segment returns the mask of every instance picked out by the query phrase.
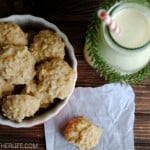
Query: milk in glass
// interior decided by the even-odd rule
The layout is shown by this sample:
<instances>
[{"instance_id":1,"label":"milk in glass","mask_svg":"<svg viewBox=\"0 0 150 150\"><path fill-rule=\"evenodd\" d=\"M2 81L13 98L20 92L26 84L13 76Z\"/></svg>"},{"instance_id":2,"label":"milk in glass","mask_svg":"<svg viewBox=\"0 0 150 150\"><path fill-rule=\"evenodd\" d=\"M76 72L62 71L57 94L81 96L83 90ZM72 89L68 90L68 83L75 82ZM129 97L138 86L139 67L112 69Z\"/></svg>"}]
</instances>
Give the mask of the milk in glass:
<instances>
[{"instance_id":1,"label":"milk in glass","mask_svg":"<svg viewBox=\"0 0 150 150\"><path fill-rule=\"evenodd\" d=\"M109 11L109 12L112 18L121 29L121 33L117 34L111 31L104 25L103 26L102 38L104 37L105 40L102 52L103 57L110 66L111 66L117 71L123 74L128 74L136 72L143 68L149 62L150 58L150 9L147 7L143 5L135 3L123 3L112 7Z\"/></svg>"},{"instance_id":2,"label":"milk in glass","mask_svg":"<svg viewBox=\"0 0 150 150\"><path fill-rule=\"evenodd\" d=\"M118 72L122 74L129 74L134 73L140 70L146 66L149 62L150 58L150 8L144 5L137 3L129 2L123 3L118 3L110 8L108 11L108 13L117 25L121 28L121 32L118 34L114 32L113 32L107 27L105 23L101 23L100 33L97 38L98 38L99 43L98 44L98 48L102 57L107 63L111 67ZM88 55L85 49L85 57L92 66L92 61L91 63L90 58Z\"/></svg>"},{"instance_id":3,"label":"milk in glass","mask_svg":"<svg viewBox=\"0 0 150 150\"><path fill-rule=\"evenodd\" d=\"M114 40L120 45L127 48L138 48L143 46L150 41L150 25L148 17L144 13L139 10L135 8L125 8L127 9L123 9L115 13L112 17L112 18L121 29L121 31L119 34L119 35L113 32L111 32L111 35Z\"/></svg>"}]
</instances>

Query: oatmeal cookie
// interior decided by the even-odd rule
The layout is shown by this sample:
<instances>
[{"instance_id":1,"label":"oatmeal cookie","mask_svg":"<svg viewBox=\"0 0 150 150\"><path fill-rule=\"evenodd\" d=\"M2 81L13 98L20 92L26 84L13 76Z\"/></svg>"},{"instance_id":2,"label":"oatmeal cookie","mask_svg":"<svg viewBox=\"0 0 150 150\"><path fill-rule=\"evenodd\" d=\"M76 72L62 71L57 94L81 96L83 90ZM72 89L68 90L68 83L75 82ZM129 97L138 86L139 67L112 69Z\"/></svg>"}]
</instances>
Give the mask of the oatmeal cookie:
<instances>
[{"instance_id":1,"label":"oatmeal cookie","mask_svg":"<svg viewBox=\"0 0 150 150\"><path fill-rule=\"evenodd\" d=\"M40 104L40 100L39 100L35 97L27 95L10 95L6 97L3 101L2 106L2 110L4 114L4 116L8 117L11 120L13 120L17 122L22 122L22 121L25 117L29 117L34 116L35 113L39 110Z\"/></svg>"},{"instance_id":2,"label":"oatmeal cookie","mask_svg":"<svg viewBox=\"0 0 150 150\"><path fill-rule=\"evenodd\" d=\"M27 34L25 34L19 26L19 25L16 24L11 22L0 22L0 44L4 44L5 45L9 44L18 45L27 45L28 43L27 38Z\"/></svg>"},{"instance_id":3,"label":"oatmeal cookie","mask_svg":"<svg viewBox=\"0 0 150 150\"><path fill-rule=\"evenodd\" d=\"M35 94L39 92L36 90L38 90L37 85L33 79L30 83L26 84L21 93L22 94L27 94L33 96L37 95Z\"/></svg>"},{"instance_id":4,"label":"oatmeal cookie","mask_svg":"<svg viewBox=\"0 0 150 150\"><path fill-rule=\"evenodd\" d=\"M75 73L72 68L71 68L67 62L61 59L53 59L50 61L46 61L38 66L37 71L37 77L39 81L39 91L42 92L47 92L48 95L53 99L57 98L62 99L62 100L68 96L71 91L73 87L75 75Z\"/></svg>"},{"instance_id":5,"label":"oatmeal cookie","mask_svg":"<svg viewBox=\"0 0 150 150\"><path fill-rule=\"evenodd\" d=\"M30 50L32 54L35 58L37 62L39 62L46 59L51 58L59 58L63 59L65 54L65 50L64 49L65 45L61 38L57 35L58 34L50 30L43 30L39 32L34 38L34 40L32 44L31 45Z\"/></svg>"},{"instance_id":6,"label":"oatmeal cookie","mask_svg":"<svg viewBox=\"0 0 150 150\"><path fill-rule=\"evenodd\" d=\"M4 79L0 77L0 104L1 106L1 101L2 97L6 96L12 93L14 89L14 85L9 83L9 82L4 80Z\"/></svg>"},{"instance_id":7,"label":"oatmeal cookie","mask_svg":"<svg viewBox=\"0 0 150 150\"><path fill-rule=\"evenodd\" d=\"M74 118L70 120L66 127L64 131L64 136L67 141L74 144L79 147L80 150L90 150L90 149L95 147L98 144L100 136L101 136L101 129L90 122L86 119L82 117L77 117L79 118Z\"/></svg>"},{"instance_id":8,"label":"oatmeal cookie","mask_svg":"<svg viewBox=\"0 0 150 150\"><path fill-rule=\"evenodd\" d=\"M26 46L22 46L6 45L8 46L3 46L0 51L0 76L7 80L11 83L14 84L25 84L30 82L33 78L35 74L35 68L34 70L35 60L31 54Z\"/></svg>"},{"instance_id":9,"label":"oatmeal cookie","mask_svg":"<svg viewBox=\"0 0 150 150\"><path fill-rule=\"evenodd\" d=\"M36 97L40 100L41 104L40 102L40 108L46 108L50 106L50 105L54 103L54 99L52 99L46 91L40 91L38 87L38 83L37 85L33 80L32 82L26 85L25 86L22 92L22 94L28 94Z\"/></svg>"}]
</instances>

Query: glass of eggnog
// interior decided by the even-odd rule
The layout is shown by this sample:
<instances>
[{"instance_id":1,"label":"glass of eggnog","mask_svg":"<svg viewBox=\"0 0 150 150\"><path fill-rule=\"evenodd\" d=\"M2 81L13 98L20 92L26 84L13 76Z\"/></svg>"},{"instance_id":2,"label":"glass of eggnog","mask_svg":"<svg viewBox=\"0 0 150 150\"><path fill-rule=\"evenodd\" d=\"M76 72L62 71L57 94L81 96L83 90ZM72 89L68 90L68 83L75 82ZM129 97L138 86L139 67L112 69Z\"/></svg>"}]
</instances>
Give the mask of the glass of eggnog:
<instances>
[{"instance_id":1,"label":"glass of eggnog","mask_svg":"<svg viewBox=\"0 0 150 150\"><path fill-rule=\"evenodd\" d=\"M102 35L101 35L105 42L103 44L104 50L102 51L102 55L105 61L116 70L122 73L123 74L128 74L136 72L143 68L143 67L149 63L150 57L150 8L140 4L136 3L131 3L127 2L129 3L123 3L117 4L110 8L108 12L114 22L121 28L121 32L119 34L112 31L104 24L102 26Z\"/></svg>"}]
</instances>

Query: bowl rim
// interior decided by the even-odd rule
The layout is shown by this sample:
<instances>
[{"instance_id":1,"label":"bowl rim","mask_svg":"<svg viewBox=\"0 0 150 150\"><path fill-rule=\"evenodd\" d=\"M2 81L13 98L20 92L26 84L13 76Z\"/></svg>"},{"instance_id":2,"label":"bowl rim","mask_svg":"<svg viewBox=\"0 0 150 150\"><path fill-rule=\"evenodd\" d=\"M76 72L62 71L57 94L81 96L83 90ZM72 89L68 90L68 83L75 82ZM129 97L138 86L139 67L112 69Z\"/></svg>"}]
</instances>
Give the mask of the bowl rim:
<instances>
[{"instance_id":1,"label":"bowl rim","mask_svg":"<svg viewBox=\"0 0 150 150\"><path fill-rule=\"evenodd\" d=\"M68 103L69 99L72 94L74 90L77 78L77 60L75 56L75 52L73 47L65 33L64 33L54 24L50 22L43 18L35 16L29 14L21 15L14 14L7 17L1 18L0 17L0 22L16 22L18 25L18 22L30 22L30 21L34 23L39 23L46 27L54 30L64 41L67 48L69 52L69 57L71 58L72 62L72 67L75 72L75 74L74 83L70 93L64 101L57 106L56 107L53 111L54 112L51 112L53 110L49 110L44 116L44 113L41 117L39 116L38 118L38 115L34 118L28 121L24 121L20 123L15 122L5 118L4 119L2 115L0 115L0 125L3 125L16 128L27 128L32 127L37 125L42 124L44 123L58 114L65 106ZM52 113L51 114L49 114L50 112Z\"/></svg>"}]
</instances>

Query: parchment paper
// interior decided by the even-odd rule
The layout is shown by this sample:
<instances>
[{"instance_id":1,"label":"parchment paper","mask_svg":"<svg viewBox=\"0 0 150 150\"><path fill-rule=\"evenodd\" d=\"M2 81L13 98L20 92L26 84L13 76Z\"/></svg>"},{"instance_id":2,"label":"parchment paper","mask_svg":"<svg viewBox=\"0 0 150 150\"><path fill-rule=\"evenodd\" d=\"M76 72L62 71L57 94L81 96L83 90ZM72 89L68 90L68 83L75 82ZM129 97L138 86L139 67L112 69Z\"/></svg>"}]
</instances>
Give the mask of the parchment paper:
<instances>
[{"instance_id":1,"label":"parchment paper","mask_svg":"<svg viewBox=\"0 0 150 150\"><path fill-rule=\"evenodd\" d=\"M134 138L133 134L134 116L135 108L134 99L135 97L133 89L128 85L120 85L119 83L115 84L107 84L101 87L93 88L90 87L86 88L79 87L75 89L68 103L60 113L56 116L44 124L45 137L47 150L78 150L78 148L71 144L66 141L63 136L63 130L66 124L71 118L79 116L83 116L87 118L92 122L102 128L102 136L100 140L98 145L93 150L134 150Z\"/></svg>"}]
</instances>

